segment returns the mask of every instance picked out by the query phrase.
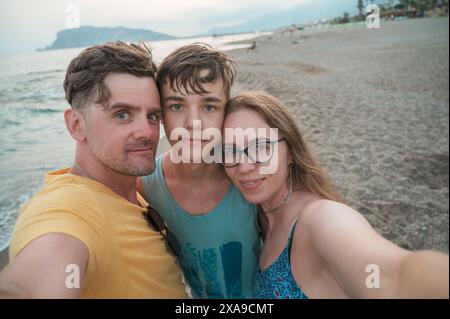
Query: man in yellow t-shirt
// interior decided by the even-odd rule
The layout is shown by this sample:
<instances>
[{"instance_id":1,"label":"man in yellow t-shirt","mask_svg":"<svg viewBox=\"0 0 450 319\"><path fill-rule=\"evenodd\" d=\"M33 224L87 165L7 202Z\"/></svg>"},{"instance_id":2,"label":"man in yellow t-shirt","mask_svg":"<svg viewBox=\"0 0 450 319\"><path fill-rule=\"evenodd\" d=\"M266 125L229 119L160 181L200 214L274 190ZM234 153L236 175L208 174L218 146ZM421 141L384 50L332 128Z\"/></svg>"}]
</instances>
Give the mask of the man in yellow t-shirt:
<instances>
[{"instance_id":1,"label":"man in yellow t-shirt","mask_svg":"<svg viewBox=\"0 0 450 319\"><path fill-rule=\"evenodd\" d=\"M70 62L64 83L66 98L71 106L64 114L67 129L76 142L76 153L73 167L49 173L45 179L44 187L21 209L10 244L10 263L0 274L0 297L65 298L185 298L186 294L181 278L181 273L174 256L170 253L161 234L149 227L143 215L146 211L147 203L136 191L136 177L148 174L153 171L155 164L154 158L158 141L161 109L159 96L154 79L156 70L149 48L142 45L130 45L120 42L112 42L86 49Z\"/></svg>"}]
</instances>

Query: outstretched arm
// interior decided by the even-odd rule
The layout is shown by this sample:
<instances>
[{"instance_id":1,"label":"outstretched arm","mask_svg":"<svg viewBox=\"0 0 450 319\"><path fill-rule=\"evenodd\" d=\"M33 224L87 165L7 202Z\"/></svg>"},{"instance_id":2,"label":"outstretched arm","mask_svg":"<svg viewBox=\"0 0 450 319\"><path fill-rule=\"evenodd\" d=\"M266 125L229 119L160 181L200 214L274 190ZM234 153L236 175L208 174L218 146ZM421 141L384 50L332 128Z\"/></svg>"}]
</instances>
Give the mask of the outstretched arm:
<instances>
[{"instance_id":1,"label":"outstretched arm","mask_svg":"<svg viewBox=\"0 0 450 319\"><path fill-rule=\"evenodd\" d=\"M82 290L89 255L87 247L79 240L69 235L58 233L51 233L42 236L30 242L0 274L0 298L79 298Z\"/></svg>"},{"instance_id":2,"label":"outstretched arm","mask_svg":"<svg viewBox=\"0 0 450 319\"><path fill-rule=\"evenodd\" d=\"M449 298L449 256L442 253L431 251L419 251L410 254L402 259L400 266L397 287L398 295L410 298Z\"/></svg>"},{"instance_id":3,"label":"outstretched arm","mask_svg":"<svg viewBox=\"0 0 450 319\"><path fill-rule=\"evenodd\" d=\"M313 243L331 275L337 282L346 295L352 298L449 298L449 257L443 253L428 251L411 252L401 248L379 235L370 225L362 215L345 205L330 201L320 201L307 208L312 213L308 215L308 226L311 231Z\"/></svg>"}]
</instances>

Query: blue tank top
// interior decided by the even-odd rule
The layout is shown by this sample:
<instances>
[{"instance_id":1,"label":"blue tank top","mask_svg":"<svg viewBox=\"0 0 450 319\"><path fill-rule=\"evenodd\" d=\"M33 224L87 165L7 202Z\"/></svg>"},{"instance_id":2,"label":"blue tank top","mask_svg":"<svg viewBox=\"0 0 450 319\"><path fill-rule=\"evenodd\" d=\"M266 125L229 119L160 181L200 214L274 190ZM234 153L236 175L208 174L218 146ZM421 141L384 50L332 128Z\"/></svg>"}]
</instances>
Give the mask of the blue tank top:
<instances>
[{"instance_id":1,"label":"blue tank top","mask_svg":"<svg viewBox=\"0 0 450 319\"><path fill-rule=\"evenodd\" d=\"M182 208L178 204L169 192L163 176L162 165L163 155L156 159L156 167L153 173L142 178L144 196L166 221L169 228L177 238L181 245L181 252L178 258L182 270L195 298L253 298L252 291L252 284L258 268L258 262L262 244L258 232L256 206L247 202L237 188L231 184L228 192L216 208L204 215L196 216L191 215Z\"/></svg>"},{"instance_id":2,"label":"blue tank top","mask_svg":"<svg viewBox=\"0 0 450 319\"><path fill-rule=\"evenodd\" d=\"M292 245L293 234L297 223L296 221L292 229L286 246L282 252L274 262L262 272L259 271L255 277L253 292L255 298L260 299L309 299L298 286L293 276L290 261L290 253Z\"/></svg>"}]
</instances>

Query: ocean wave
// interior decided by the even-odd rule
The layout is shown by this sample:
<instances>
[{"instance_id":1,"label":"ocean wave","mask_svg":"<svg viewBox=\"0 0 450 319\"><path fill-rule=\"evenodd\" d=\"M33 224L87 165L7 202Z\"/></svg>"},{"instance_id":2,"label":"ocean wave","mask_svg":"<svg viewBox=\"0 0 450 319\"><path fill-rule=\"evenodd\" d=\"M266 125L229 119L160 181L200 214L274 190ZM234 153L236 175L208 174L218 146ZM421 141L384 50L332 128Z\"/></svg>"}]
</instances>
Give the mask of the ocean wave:
<instances>
[{"instance_id":1,"label":"ocean wave","mask_svg":"<svg viewBox=\"0 0 450 319\"><path fill-rule=\"evenodd\" d=\"M12 83L9 85L0 85L0 101L4 103L25 102L40 103L44 103L48 101L64 101L64 90L57 82L52 80L49 82L34 78L36 79L27 79L27 84L21 83Z\"/></svg>"},{"instance_id":2,"label":"ocean wave","mask_svg":"<svg viewBox=\"0 0 450 319\"><path fill-rule=\"evenodd\" d=\"M4 118L0 118L0 129L3 129L12 126L19 125L20 123L16 121L10 119Z\"/></svg>"},{"instance_id":3,"label":"ocean wave","mask_svg":"<svg viewBox=\"0 0 450 319\"><path fill-rule=\"evenodd\" d=\"M64 112L64 108L48 107L16 107L14 108L7 108L0 111L0 129L2 129L14 126L21 125L26 121L32 118L33 115L39 115L54 114Z\"/></svg>"},{"instance_id":4,"label":"ocean wave","mask_svg":"<svg viewBox=\"0 0 450 319\"><path fill-rule=\"evenodd\" d=\"M55 76L51 75L43 75L45 76L41 76L25 80L21 82L18 83L21 85L28 85L38 83L47 80L52 79L56 79Z\"/></svg>"},{"instance_id":5,"label":"ocean wave","mask_svg":"<svg viewBox=\"0 0 450 319\"><path fill-rule=\"evenodd\" d=\"M32 112L30 113L40 113L44 114L51 113L60 113L64 111L65 110L54 109L48 108L45 108L41 109L28 109Z\"/></svg>"},{"instance_id":6,"label":"ocean wave","mask_svg":"<svg viewBox=\"0 0 450 319\"><path fill-rule=\"evenodd\" d=\"M27 202L41 187L41 185L31 185L27 184L25 192L20 191L14 194L9 193L6 185L2 185L0 188L0 194L3 194L0 197L0 252L1 248L7 246L10 240L14 227L21 206ZM9 198L4 197L8 196Z\"/></svg>"},{"instance_id":7,"label":"ocean wave","mask_svg":"<svg viewBox=\"0 0 450 319\"><path fill-rule=\"evenodd\" d=\"M44 103L50 101L64 101L64 96L53 92L47 91L42 91L34 94L27 95L18 97L15 99L19 102Z\"/></svg>"},{"instance_id":8,"label":"ocean wave","mask_svg":"<svg viewBox=\"0 0 450 319\"><path fill-rule=\"evenodd\" d=\"M33 104L14 103L12 104L6 105L0 109L0 123L11 125L22 123L27 119L25 116L32 114L49 114L64 112L64 108L61 104L57 103Z\"/></svg>"},{"instance_id":9,"label":"ocean wave","mask_svg":"<svg viewBox=\"0 0 450 319\"><path fill-rule=\"evenodd\" d=\"M65 70L63 69L51 69L53 70L39 71L35 71L26 73L26 75L42 75L47 74L58 73L65 72Z\"/></svg>"},{"instance_id":10,"label":"ocean wave","mask_svg":"<svg viewBox=\"0 0 450 319\"><path fill-rule=\"evenodd\" d=\"M13 148L0 148L0 155L8 155L12 153L17 151L17 149Z\"/></svg>"},{"instance_id":11,"label":"ocean wave","mask_svg":"<svg viewBox=\"0 0 450 319\"><path fill-rule=\"evenodd\" d=\"M23 110L25 110L33 114L46 114L59 113L65 111L61 109L47 108L26 108Z\"/></svg>"}]
</instances>

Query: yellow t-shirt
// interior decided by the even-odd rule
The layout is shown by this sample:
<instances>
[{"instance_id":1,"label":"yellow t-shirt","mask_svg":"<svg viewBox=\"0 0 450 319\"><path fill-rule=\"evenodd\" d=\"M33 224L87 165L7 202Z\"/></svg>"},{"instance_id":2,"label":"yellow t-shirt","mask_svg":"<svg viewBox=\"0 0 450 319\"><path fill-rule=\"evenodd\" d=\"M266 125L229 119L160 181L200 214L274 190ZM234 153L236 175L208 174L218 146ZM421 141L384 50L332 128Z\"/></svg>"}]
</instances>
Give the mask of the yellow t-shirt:
<instances>
[{"instance_id":1,"label":"yellow t-shirt","mask_svg":"<svg viewBox=\"0 0 450 319\"><path fill-rule=\"evenodd\" d=\"M138 198L141 206L134 205L104 185L93 180L67 173L68 169L51 172L46 176L43 189L21 208L14 230L10 245L10 260L13 260L26 245L38 237L50 233L65 233L77 238L87 246L89 253L89 259L81 298L187 298L181 278L181 271L173 256L168 251L165 243L160 234L150 229L142 213L146 211L147 202L138 194Z\"/></svg>"}]
</instances>

